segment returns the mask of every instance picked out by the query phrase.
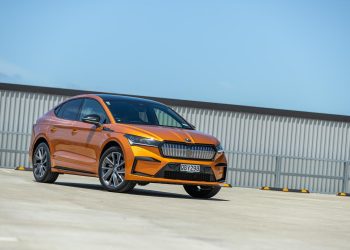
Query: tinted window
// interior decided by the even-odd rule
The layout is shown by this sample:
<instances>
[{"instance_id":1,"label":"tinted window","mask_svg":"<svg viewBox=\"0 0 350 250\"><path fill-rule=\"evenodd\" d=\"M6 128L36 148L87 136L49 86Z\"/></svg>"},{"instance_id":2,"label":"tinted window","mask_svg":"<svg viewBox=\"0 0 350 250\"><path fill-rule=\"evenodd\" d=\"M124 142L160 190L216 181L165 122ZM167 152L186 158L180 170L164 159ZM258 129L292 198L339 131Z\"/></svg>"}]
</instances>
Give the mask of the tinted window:
<instances>
[{"instance_id":1,"label":"tinted window","mask_svg":"<svg viewBox=\"0 0 350 250\"><path fill-rule=\"evenodd\" d=\"M61 105L56 115L60 118L68 120L78 120L78 116L80 108L82 101L82 99L75 99L70 101L69 101Z\"/></svg>"},{"instance_id":2,"label":"tinted window","mask_svg":"<svg viewBox=\"0 0 350 250\"><path fill-rule=\"evenodd\" d=\"M124 123L143 124L147 124L150 122L151 118L148 112L148 107L140 103L117 102L112 102L113 103L111 106L111 102L106 102L108 103L106 104L113 108L111 108L112 113L117 123Z\"/></svg>"},{"instance_id":3,"label":"tinted window","mask_svg":"<svg viewBox=\"0 0 350 250\"><path fill-rule=\"evenodd\" d=\"M148 125L152 125L172 127L176 127L188 129L192 129L192 127L180 116L175 112L168 107L164 105L156 104L145 102L131 101L105 100L105 101L117 123L137 124Z\"/></svg>"},{"instance_id":4,"label":"tinted window","mask_svg":"<svg viewBox=\"0 0 350 250\"><path fill-rule=\"evenodd\" d=\"M98 101L92 99L86 98L84 101L81 111L80 119L81 121L83 117L87 115L96 114L94 115L99 115L101 119L100 122L101 123L106 124L104 123L109 123L109 120L104 110Z\"/></svg>"},{"instance_id":5,"label":"tinted window","mask_svg":"<svg viewBox=\"0 0 350 250\"><path fill-rule=\"evenodd\" d=\"M173 117L169 111L168 113L160 109L156 108L154 109L158 122L158 124L162 126L180 127L181 129L182 125L182 124Z\"/></svg>"}]
</instances>

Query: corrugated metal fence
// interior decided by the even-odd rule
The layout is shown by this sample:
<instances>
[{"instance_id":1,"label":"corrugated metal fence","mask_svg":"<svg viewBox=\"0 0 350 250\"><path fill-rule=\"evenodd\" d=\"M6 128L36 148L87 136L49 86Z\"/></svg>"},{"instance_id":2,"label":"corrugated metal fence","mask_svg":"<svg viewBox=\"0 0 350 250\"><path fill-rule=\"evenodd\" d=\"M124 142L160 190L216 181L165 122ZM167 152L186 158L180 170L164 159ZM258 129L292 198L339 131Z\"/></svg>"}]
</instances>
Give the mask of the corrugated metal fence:
<instances>
[{"instance_id":1,"label":"corrugated metal fence","mask_svg":"<svg viewBox=\"0 0 350 250\"><path fill-rule=\"evenodd\" d=\"M226 151L229 162L228 182L236 186L249 187L270 186L294 188L308 188L311 192L333 193L341 191L349 192L349 181L350 123L278 116L185 107L172 107L192 123L196 125L198 130L211 134L220 139ZM27 153L30 141L32 125L38 117L55 105L67 98L67 96L47 94L30 93L25 91L18 91L0 90L0 167L12 168L21 164L29 165Z\"/></svg>"}]
</instances>

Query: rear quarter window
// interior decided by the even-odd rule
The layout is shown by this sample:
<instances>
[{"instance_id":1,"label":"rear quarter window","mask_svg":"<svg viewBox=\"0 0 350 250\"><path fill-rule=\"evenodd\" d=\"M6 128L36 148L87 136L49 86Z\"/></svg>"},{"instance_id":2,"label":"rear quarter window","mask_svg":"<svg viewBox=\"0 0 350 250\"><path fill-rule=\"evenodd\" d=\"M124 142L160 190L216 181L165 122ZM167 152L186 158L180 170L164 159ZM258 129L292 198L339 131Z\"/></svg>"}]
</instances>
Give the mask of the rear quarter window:
<instances>
[{"instance_id":1,"label":"rear quarter window","mask_svg":"<svg viewBox=\"0 0 350 250\"><path fill-rule=\"evenodd\" d=\"M74 99L64 103L55 109L55 113L57 117L62 119L69 120L79 120L79 116L80 108L82 103L82 99Z\"/></svg>"}]
</instances>

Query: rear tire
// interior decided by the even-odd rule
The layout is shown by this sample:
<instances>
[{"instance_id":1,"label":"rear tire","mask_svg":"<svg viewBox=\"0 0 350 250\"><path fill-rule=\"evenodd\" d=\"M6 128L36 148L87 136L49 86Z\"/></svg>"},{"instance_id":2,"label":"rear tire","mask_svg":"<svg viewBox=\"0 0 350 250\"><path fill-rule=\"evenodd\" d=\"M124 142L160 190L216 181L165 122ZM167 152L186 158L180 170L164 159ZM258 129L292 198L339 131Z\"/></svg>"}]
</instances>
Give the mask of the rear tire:
<instances>
[{"instance_id":1,"label":"rear tire","mask_svg":"<svg viewBox=\"0 0 350 250\"><path fill-rule=\"evenodd\" d=\"M51 160L50 151L48 145L45 143L40 143L35 149L32 157L33 167L33 173L34 177L37 182L46 183L54 183L57 179L59 174L51 171Z\"/></svg>"},{"instance_id":2,"label":"rear tire","mask_svg":"<svg viewBox=\"0 0 350 250\"><path fill-rule=\"evenodd\" d=\"M219 186L202 186L188 185L184 185L184 188L187 193L191 196L195 198L209 199L210 198L214 196L220 191L221 187Z\"/></svg>"},{"instance_id":3,"label":"rear tire","mask_svg":"<svg viewBox=\"0 0 350 250\"><path fill-rule=\"evenodd\" d=\"M117 192L122 193L129 192L135 187L136 183L134 182L125 180L125 163L124 156L122 150L118 147L110 147L103 153L100 159L99 169L98 173L99 175L99 179L103 187L107 190L113 192Z\"/></svg>"}]
</instances>

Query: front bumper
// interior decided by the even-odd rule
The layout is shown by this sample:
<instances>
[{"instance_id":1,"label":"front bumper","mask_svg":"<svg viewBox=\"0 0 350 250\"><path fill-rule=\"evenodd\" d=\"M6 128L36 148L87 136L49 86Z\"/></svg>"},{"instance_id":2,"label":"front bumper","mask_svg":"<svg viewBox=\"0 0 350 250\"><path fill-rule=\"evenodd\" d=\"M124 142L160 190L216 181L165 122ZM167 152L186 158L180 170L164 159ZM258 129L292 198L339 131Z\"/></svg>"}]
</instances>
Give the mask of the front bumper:
<instances>
[{"instance_id":1,"label":"front bumper","mask_svg":"<svg viewBox=\"0 0 350 250\"><path fill-rule=\"evenodd\" d=\"M127 163L126 180L145 182L167 183L174 184L199 185L205 185L222 186L226 187L230 185L225 184L227 168L227 162L224 153L217 153L215 157L212 161L167 158L162 156L158 148L146 146L131 146L125 150L127 155L126 159L133 159ZM201 166L201 173L188 173L180 172L179 169L180 164L193 164Z\"/></svg>"}]
</instances>

